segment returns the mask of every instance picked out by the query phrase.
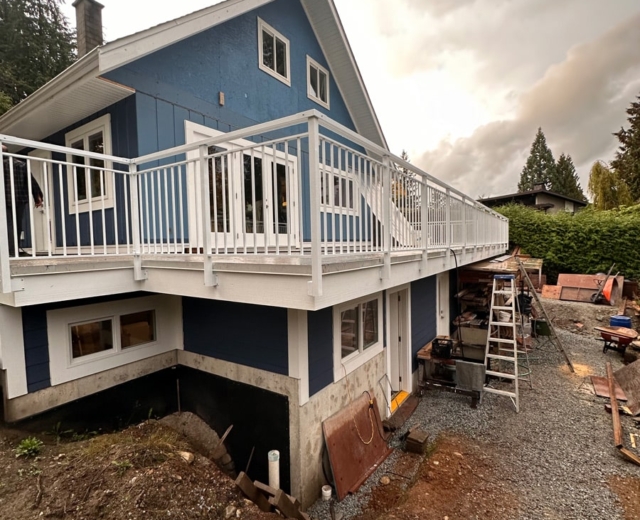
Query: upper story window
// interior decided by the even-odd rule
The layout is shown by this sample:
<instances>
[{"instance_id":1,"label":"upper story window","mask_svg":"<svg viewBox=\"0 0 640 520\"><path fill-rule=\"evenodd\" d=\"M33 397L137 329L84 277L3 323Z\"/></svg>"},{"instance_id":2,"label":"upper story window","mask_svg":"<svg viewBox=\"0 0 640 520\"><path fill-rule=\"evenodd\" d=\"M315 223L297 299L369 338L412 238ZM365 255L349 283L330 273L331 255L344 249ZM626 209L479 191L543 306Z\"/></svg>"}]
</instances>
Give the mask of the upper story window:
<instances>
[{"instance_id":1,"label":"upper story window","mask_svg":"<svg viewBox=\"0 0 640 520\"><path fill-rule=\"evenodd\" d=\"M103 204L105 208L113 207L113 172L107 171L112 166L101 159L88 158L78 155L71 155L66 160L75 166L67 166L69 193L69 213L84 212L91 210L102 210ZM110 117L108 114L65 134L66 146L75 149L109 155L111 154L111 140Z\"/></svg>"},{"instance_id":2,"label":"upper story window","mask_svg":"<svg viewBox=\"0 0 640 520\"><path fill-rule=\"evenodd\" d=\"M328 109L330 108L329 99L329 72L314 60L307 55L307 83L308 97L312 100Z\"/></svg>"},{"instance_id":3,"label":"upper story window","mask_svg":"<svg viewBox=\"0 0 640 520\"><path fill-rule=\"evenodd\" d=\"M258 17L258 33L259 65L260 69L266 72L289 86L291 85L290 74L290 45L289 40L265 22Z\"/></svg>"}]
</instances>

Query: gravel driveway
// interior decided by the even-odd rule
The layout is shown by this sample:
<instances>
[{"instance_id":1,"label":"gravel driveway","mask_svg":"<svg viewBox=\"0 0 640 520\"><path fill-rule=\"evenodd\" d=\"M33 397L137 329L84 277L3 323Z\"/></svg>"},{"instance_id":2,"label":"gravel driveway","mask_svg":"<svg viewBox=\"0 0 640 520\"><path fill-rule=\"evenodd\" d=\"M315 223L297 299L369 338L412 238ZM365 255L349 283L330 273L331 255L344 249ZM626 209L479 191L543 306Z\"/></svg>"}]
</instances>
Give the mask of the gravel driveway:
<instances>
[{"instance_id":1,"label":"gravel driveway","mask_svg":"<svg viewBox=\"0 0 640 520\"><path fill-rule=\"evenodd\" d=\"M622 459L613 445L611 416L604 411L604 405L608 400L595 396L588 376L592 374L605 376L605 361L611 361L614 371L622 366L621 356L615 352L602 353L602 344L592 337L559 330L559 334L576 368L576 374L570 373L561 354L554 350L537 350L532 354L533 388L522 382L520 396L520 413L516 414L508 398L491 394L485 395L483 403L475 410L469 407L469 398L444 392L430 391L422 398L417 410L398 435L414 425L429 432L431 440L448 432L462 435L493 447L498 473L519 498L519 519L624 519L622 509L606 482L611 475L640 476L640 468ZM367 482L356 495L348 497L335 508L347 518L355 516L366 506L372 489L394 458L395 453ZM326 504L317 503L311 511L318 518L326 518ZM625 431L636 431L630 418L622 417ZM628 433L624 443L629 444Z\"/></svg>"}]
</instances>

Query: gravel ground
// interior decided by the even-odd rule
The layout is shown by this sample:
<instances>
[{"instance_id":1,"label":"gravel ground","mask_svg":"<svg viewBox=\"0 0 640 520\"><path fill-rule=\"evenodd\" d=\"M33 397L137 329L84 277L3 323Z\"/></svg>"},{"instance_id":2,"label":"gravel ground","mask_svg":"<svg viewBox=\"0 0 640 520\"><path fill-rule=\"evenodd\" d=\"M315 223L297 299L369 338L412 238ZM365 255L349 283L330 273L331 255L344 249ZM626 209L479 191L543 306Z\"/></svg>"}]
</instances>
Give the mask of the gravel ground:
<instances>
[{"instance_id":1,"label":"gravel ground","mask_svg":"<svg viewBox=\"0 0 640 520\"><path fill-rule=\"evenodd\" d=\"M621 356L614 352L602 353L602 343L592 338L559 329L558 333L576 368L576 374L570 374L562 356L551 346L533 352L531 361L533 388L521 382L520 399L520 413L516 414L509 399L492 394L485 395L483 403L475 410L469 406L470 398L444 392L430 391L422 399L415 413L393 439L392 446L399 447L399 437L410 427L417 426L429 433L431 440L446 432L453 432L492 445L500 473L520 499L519 519L624 519L616 496L608 489L607 480L611 475L640 476L640 468L622 459L613 445L611 417L603 410L607 400L594 395L589 375L606 375L605 362L611 360L614 371L622 366ZM349 519L362 512L381 476L403 455L397 449L355 495L350 496L336 506L336 510ZM328 504L319 501L309 510L313 517L320 519L328 518ZM623 427L628 431L634 429L630 418L623 417Z\"/></svg>"}]
</instances>

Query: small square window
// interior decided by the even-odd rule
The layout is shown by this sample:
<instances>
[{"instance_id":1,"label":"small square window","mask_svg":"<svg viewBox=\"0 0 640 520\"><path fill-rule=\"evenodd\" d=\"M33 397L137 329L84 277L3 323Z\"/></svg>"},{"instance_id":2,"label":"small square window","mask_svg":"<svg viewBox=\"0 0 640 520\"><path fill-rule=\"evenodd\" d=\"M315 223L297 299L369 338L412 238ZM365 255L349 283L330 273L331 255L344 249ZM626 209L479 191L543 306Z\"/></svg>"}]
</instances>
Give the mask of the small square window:
<instances>
[{"instance_id":1,"label":"small square window","mask_svg":"<svg viewBox=\"0 0 640 520\"><path fill-rule=\"evenodd\" d=\"M72 355L74 359L110 350L114 348L113 335L113 319L108 319L79 324L71 325Z\"/></svg>"},{"instance_id":2,"label":"small square window","mask_svg":"<svg viewBox=\"0 0 640 520\"><path fill-rule=\"evenodd\" d=\"M308 91L308 97L312 100L328 109L329 109L329 72L314 60L307 55Z\"/></svg>"},{"instance_id":3,"label":"small square window","mask_svg":"<svg viewBox=\"0 0 640 520\"><path fill-rule=\"evenodd\" d=\"M290 86L290 61L289 40L258 17L258 32L259 68L286 84Z\"/></svg>"},{"instance_id":4,"label":"small square window","mask_svg":"<svg viewBox=\"0 0 640 520\"><path fill-rule=\"evenodd\" d=\"M156 341L155 320L155 311L151 310L120 316L121 349L128 348Z\"/></svg>"}]
</instances>

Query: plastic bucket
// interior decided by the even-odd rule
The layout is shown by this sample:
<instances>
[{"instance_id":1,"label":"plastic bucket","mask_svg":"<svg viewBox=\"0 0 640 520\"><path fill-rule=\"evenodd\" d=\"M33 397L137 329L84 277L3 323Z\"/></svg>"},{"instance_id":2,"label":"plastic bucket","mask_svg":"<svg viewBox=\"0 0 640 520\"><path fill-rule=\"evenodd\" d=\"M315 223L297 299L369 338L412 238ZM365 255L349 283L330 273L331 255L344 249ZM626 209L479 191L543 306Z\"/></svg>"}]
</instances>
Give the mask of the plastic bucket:
<instances>
[{"instance_id":1,"label":"plastic bucket","mask_svg":"<svg viewBox=\"0 0 640 520\"><path fill-rule=\"evenodd\" d=\"M632 328L632 325L631 318L626 316L621 316L615 315L617 316L611 316L610 319L610 326L615 327L619 327Z\"/></svg>"}]
</instances>

